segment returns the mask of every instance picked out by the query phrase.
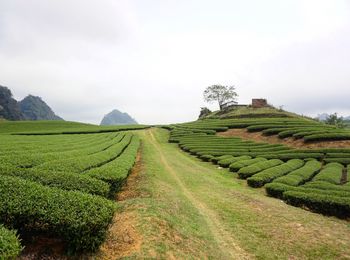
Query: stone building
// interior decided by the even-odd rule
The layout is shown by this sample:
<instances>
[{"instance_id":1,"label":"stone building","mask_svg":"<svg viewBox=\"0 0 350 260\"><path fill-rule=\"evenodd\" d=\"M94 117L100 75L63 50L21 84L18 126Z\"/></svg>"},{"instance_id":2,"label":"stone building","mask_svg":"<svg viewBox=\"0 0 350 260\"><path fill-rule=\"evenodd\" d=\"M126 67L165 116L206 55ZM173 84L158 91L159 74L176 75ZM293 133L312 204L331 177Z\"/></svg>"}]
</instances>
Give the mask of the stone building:
<instances>
[{"instance_id":1,"label":"stone building","mask_svg":"<svg viewBox=\"0 0 350 260\"><path fill-rule=\"evenodd\" d=\"M268 104L266 99L262 99L258 98L260 99L252 99L252 107L255 108L259 108L268 107Z\"/></svg>"}]
</instances>

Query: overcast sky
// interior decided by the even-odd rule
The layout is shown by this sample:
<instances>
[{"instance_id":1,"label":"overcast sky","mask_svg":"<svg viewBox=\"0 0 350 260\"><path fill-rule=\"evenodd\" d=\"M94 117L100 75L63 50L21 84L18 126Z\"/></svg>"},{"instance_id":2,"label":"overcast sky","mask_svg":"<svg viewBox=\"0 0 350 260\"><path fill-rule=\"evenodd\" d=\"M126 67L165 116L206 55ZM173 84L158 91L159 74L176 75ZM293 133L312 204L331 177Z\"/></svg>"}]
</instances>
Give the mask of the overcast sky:
<instances>
[{"instance_id":1,"label":"overcast sky","mask_svg":"<svg viewBox=\"0 0 350 260\"><path fill-rule=\"evenodd\" d=\"M201 106L205 106L202 94L205 87L213 84L236 85L240 103L249 103L252 97L263 97L277 107L283 105L287 110L313 116L323 112L338 112L343 115L350 115L350 1L334 0L240 0L146 0L0 0L0 84L9 87L18 100L29 94L41 96L57 114L67 120L99 123L104 115L115 108L128 113L142 123L169 123L189 121L197 118ZM211 103L210 108L217 109L216 105Z\"/></svg>"}]
</instances>

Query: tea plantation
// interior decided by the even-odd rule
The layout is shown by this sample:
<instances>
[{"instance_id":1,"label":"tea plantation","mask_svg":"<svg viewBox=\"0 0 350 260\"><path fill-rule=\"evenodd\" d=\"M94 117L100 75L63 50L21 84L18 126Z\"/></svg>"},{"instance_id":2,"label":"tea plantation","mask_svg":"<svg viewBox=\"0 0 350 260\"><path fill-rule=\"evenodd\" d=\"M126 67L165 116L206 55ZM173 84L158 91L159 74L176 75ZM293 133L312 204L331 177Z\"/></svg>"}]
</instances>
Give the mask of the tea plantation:
<instances>
[{"instance_id":1,"label":"tea plantation","mask_svg":"<svg viewBox=\"0 0 350 260\"><path fill-rule=\"evenodd\" d=\"M44 232L49 235L63 239L70 253L96 251L105 238L107 230L117 207L114 197L127 177L134 164L140 143L139 137L128 130L142 129L146 126L100 127L68 122L0 122L0 129L0 240L0 259L12 258L18 255L22 248L20 237L23 232Z\"/></svg>"},{"instance_id":2,"label":"tea plantation","mask_svg":"<svg viewBox=\"0 0 350 260\"><path fill-rule=\"evenodd\" d=\"M217 176L209 173L206 178L198 179L204 167L196 165L197 171L191 172L196 163L188 160L191 156L185 155L181 160L176 157L181 154L176 144L184 151L205 161L218 165L210 168L207 172L218 173L218 168L226 168L227 188L231 193L231 185L237 188L238 181L233 185L230 173L236 178L244 180L244 189L240 190L242 199L251 189L257 192L258 196L269 199L254 190L263 186L267 195L280 199L289 204L316 212L341 218L350 218L350 148L295 148L279 143L273 143L244 140L239 137L224 137L216 134L229 129L243 129L248 132L258 132L266 136L278 136L279 139L300 140L305 143L337 141L342 142L349 139L349 130L337 128L302 117L259 117L239 118L217 118L200 120L193 122L163 126L170 131L169 144L167 138L168 131L158 129L136 132L149 127L140 125L98 127L93 125L70 122L0 122L0 259L10 259L18 256L26 245L23 234L44 234L52 238L59 238L65 246L65 254L79 256L98 252L106 238L113 219L121 205L115 199L134 165L140 144L140 136L147 145L143 155L149 164L148 173L149 182L144 182L143 186L157 183L159 176L166 178L150 190L158 192L166 180L173 175L179 174L171 184L179 183L177 192L191 202L183 205L182 215L176 215L178 199L172 203L176 206L165 218L175 226L186 226L185 230L197 229L200 223L208 223L214 232L216 241L230 241L231 233L224 231L225 227L215 215L215 211L203 206L202 201L197 206L197 193L189 188L195 177L202 186L210 176ZM150 199L146 196L142 208L152 207L141 214L145 214L143 224L158 228L157 222L148 221L149 215L155 212L160 216L165 213L164 208L169 206L169 199L160 202L158 195ZM193 227L186 219L199 209L201 219L205 215L206 221L198 220ZM148 240L149 231L145 231L143 243L151 243L153 239ZM152 134L160 132L164 139L163 144ZM231 204L222 203L225 210L234 212ZM192 180L180 182L180 173ZM184 216L187 221L177 223L173 221ZM179 155L167 157L167 150ZM173 197L161 191L162 197ZM195 230L187 236L193 236ZM226 239L220 239L223 233ZM250 235L248 227L245 232ZM138 203L134 201L125 204ZM220 185L215 189L222 189ZM195 209L186 209L191 206Z\"/></svg>"},{"instance_id":3,"label":"tea plantation","mask_svg":"<svg viewBox=\"0 0 350 260\"><path fill-rule=\"evenodd\" d=\"M281 140L288 138L295 140L302 139L304 143L330 141L350 140L350 131L346 129L341 129L309 119L300 117L277 117L274 118L205 119L183 124L177 124L164 127L171 131L169 142L178 143L181 149L206 161L217 164L237 174L237 178L246 179L249 186L255 188L264 186L268 195L280 198L290 204L328 215L332 215L342 218L350 218L350 184L348 174L350 170L350 148L334 148L298 149L282 144L274 144L244 140L238 137L224 137L216 135L217 132L225 131L229 129L238 128L244 129L248 132L260 132L264 136L277 135Z\"/></svg>"}]
</instances>

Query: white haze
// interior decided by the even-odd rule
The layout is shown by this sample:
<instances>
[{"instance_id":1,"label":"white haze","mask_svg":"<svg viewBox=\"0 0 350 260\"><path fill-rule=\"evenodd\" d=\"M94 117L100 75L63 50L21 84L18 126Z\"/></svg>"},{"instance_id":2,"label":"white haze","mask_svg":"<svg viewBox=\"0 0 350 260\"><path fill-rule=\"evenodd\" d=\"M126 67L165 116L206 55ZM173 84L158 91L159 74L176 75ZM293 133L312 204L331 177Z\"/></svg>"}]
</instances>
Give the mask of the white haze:
<instances>
[{"instance_id":1,"label":"white haze","mask_svg":"<svg viewBox=\"0 0 350 260\"><path fill-rule=\"evenodd\" d=\"M28 94L39 95L50 105L57 114L68 120L99 123L103 115L115 108L129 113L141 123L170 123L196 120L201 106L205 106L202 95L204 88L212 84L236 85L240 103L249 103L252 97L265 97L273 104L298 113L314 116L323 112L338 112L343 115L350 115L349 99L350 95L350 73L348 64L350 59L350 5L348 1L335 0L331 1L300 0L234 1L165 0L161 1L77 0L0 0L0 84L11 88L16 98L20 99ZM215 109L217 105L213 104L209 108Z\"/></svg>"}]
</instances>

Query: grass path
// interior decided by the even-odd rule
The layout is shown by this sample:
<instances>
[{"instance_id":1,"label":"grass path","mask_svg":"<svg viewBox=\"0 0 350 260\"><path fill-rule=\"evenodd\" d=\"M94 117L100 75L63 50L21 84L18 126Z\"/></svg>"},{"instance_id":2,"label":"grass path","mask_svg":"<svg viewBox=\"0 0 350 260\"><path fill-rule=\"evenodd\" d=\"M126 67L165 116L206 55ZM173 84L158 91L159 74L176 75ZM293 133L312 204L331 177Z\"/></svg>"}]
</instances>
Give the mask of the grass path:
<instances>
[{"instance_id":1,"label":"grass path","mask_svg":"<svg viewBox=\"0 0 350 260\"><path fill-rule=\"evenodd\" d=\"M154 128L138 132L143 141L142 152L142 164L137 181L134 185L136 195L119 202L120 208L118 213L132 217L131 226L134 236L127 240L140 246L130 247L136 249L122 256L129 258L204 259L350 259L350 226L349 222L331 217L326 217L287 205L279 200L265 196L263 189L255 189L247 187L245 181L239 180L231 173L212 164L203 162L180 150L176 144L167 143L168 134L166 130Z\"/></svg>"},{"instance_id":2,"label":"grass path","mask_svg":"<svg viewBox=\"0 0 350 260\"><path fill-rule=\"evenodd\" d=\"M243 249L239 247L234 239L233 235L227 232L225 228L225 224L221 222L218 217L216 212L209 209L200 199L196 198L194 194L190 191L178 176L179 174L177 171L181 170L178 168L174 168L168 163L169 158L167 158L164 152L161 148L159 144L151 131L149 131L150 139L151 144L155 147L159 154L159 157L166 170L169 172L176 181L179 187L182 191L185 196L204 218L209 229L213 236L221 251L225 253L227 257L231 257L233 259L248 259L248 255Z\"/></svg>"}]
</instances>

